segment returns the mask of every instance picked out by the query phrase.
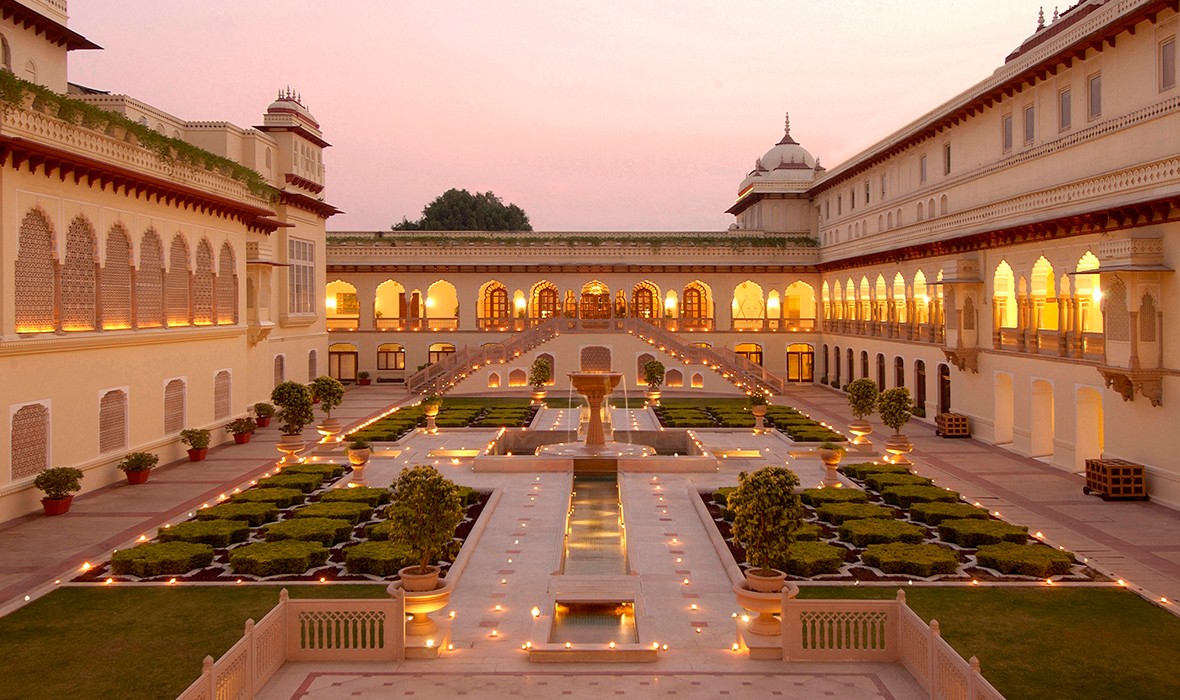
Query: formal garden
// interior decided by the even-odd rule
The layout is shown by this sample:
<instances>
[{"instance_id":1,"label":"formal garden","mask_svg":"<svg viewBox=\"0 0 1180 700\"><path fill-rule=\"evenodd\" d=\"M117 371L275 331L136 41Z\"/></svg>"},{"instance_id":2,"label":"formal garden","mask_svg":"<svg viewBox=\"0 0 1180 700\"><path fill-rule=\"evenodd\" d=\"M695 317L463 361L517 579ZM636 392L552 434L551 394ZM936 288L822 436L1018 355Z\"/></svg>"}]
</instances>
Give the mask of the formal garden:
<instances>
[{"instance_id":1,"label":"formal garden","mask_svg":"<svg viewBox=\"0 0 1180 700\"><path fill-rule=\"evenodd\" d=\"M528 399L518 398L446 397L441 399L434 425L439 428L493 428L504 427L517 428L526 426L531 422L539 407L530 404ZM437 397L427 397L423 402L415 406L400 408L387 416L350 434L349 438L370 441L392 442L400 439L416 428L426 426L428 401L433 401Z\"/></svg>"},{"instance_id":2,"label":"formal garden","mask_svg":"<svg viewBox=\"0 0 1180 700\"><path fill-rule=\"evenodd\" d=\"M756 418L753 412L754 405L748 398L730 399L704 399L664 399L654 411L662 426L668 428L753 428L756 424ZM762 404L765 408L764 426L778 430L796 442L838 442L846 440L844 436L792 407Z\"/></svg>"}]
</instances>

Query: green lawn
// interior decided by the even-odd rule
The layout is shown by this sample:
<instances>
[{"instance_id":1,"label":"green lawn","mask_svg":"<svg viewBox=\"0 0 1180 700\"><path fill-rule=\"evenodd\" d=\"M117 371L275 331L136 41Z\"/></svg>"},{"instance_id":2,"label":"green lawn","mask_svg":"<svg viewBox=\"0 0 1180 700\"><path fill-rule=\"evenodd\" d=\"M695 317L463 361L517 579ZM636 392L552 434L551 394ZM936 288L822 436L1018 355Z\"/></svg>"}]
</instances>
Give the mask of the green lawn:
<instances>
[{"instance_id":1,"label":"green lawn","mask_svg":"<svg viewBox=\"0 0 1180 700\"><path fill-rule=\"evenodd\" d=\"M907 602L924 620L939 619L942 635L964 658L979 657L984 676L1010 700L1063 698L1088 700L1180 697L1180 620L1128 591L1110 588L951 588L907 587ZM803 587L799 598L893 598L896 588L856 587Z\"/></svg>"},{"instance_id":2,"label":"green lawn","mask_svg":"<svg viewBox=\"0 0 1180 700\"><path fill-rule=\"evenodd\" d=\"M281 586L200 587L189 586L163 588L99 587L59 589L0 620L0 658L4 659L0 676L0 698L16 700L71 698L175 698L200 675L202 660L208 654L216 659L241 637L246 618L261 619L277 602ZM387 596L384 585L335 585L331 586L290 586L291 597L371 598Z\"/></svg>"}]
</instances>

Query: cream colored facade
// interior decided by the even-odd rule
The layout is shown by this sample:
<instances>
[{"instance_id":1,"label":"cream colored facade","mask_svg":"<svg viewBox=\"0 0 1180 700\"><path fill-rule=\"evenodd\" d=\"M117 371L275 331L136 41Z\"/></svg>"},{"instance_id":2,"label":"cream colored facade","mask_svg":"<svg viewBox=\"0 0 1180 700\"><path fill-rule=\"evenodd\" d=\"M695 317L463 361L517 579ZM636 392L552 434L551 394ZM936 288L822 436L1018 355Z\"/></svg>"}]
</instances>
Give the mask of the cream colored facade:
<instances>
[{"instance_id":1,"label":"cream colored facade","mask_svg":"<svg viewBox=\"0 0 1180 700\"><path fill-rule=\"evenodd\" d=\"M1180 470L1171 458L1180 388L1180 349L1174 272L1180 251L1180 90L1177 84L1177 4L1149 0L1085 0L1030 36L993 75L830 171L785 132L741 183L728 233L381 234L349 231L331 234L326 291L335 373L350 379L358 369L414 389L513 390L535 356L551 354L560 373L578 364L578 348L606 344L626 372L645 349L681 375L675 392L690 394L814 380L840 386L859 376L910 389L927 419L947 409L970 416L975 436L1064 469L1081 470L1087 457L1118 457L1146 464L1154 499L1180 507ZM721 358L739 365L743 388L706 371L698 389L683 378ZM627 332L653 325L667 330L654 349ZM562 332L555 340L518 342L524 328ZM708 343L713 355L684 363L687 346ZM471 362L446 364L446 345ZM766 376L742 362L758 353ZM801 370L807 347L813 352L814 373ZM686 306L690 288L700 293Z\"/></svg>"},{"instance_id":2,"label":"cream colored facade","mask_svg":"<svg viewBox=\"0 0 1180 700\"><path fill-rule=\"evenodd\" d=\"M306 381L326 371L326 334L319 302L323 279L325 219L336 211L323 201L322 133L296 96L285 92L268 107L261 126L245 129L227 123L188 122L127 96L98 93L65 83L68 50L94 47L66 27L65 1L24 2L0 27L6 58L19 78L26 61L36 65L36 82L232 160L260 173L267 188L252 188L232 176L156 155L118 126L100 131L58 119L54 108L29 99L0 113L0 291L0 404L8 410L0 443L6 469L0 470L0 520L35 510L40 494L30 482L44 466L76 466L86 471L85 491L103 486L118 478L114 466L128 451L151 450L167 462L185 454L177 436L180 428L209 427L215 444L227 438L220 426L267 397L278 379Z\"/></svg>"}]
</instances>

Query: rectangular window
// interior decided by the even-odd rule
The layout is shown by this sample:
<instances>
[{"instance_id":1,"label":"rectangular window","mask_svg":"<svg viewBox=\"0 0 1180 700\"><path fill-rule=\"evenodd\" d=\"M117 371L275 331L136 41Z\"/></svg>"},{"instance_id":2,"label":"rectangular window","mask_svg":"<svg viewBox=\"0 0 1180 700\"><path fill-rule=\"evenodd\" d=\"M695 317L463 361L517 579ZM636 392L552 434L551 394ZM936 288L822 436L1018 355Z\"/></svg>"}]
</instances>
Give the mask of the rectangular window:
<instances>
[{"instance_id":1,"label":"rectangular window","mask_svg":"<svg viewBox=\"0 0 1180 700\"><path fill-rule=\"evenodd\" d=\"M405 370L405 355L404 350L385 350L379 349L378 354L378 370Z\"/></svg>"},{"instance_id":2,"label":"rectangular window","mask_svg":"<svg viewBox=\"0 0 1180 700\"><path fill-rule=\"evenodd\" d=\"M1101 117L1102 108L1101 74L1095 74L1088 79L1088 118L1093 119Z\"/></svg>"},{"instance_id":3,"label":"rectangular window","mask_svg":"<svg viewBox=\"0 0 1180 700\"><path fill-rule=\"evenodd\" d=\"M919 166L920 184L925 184L927 180L927 157L924 155L920 157Z\"/></svg>"},{"instance_id":4,"label":"rectangular window","mask_svg":"<svg viewBox=\"0 0 1180 700\"><path fill-rule=\"evenodd\" d=\"M882 175L880 179L880 195L883 200L886 196L886 176Z\"/></svg>"},{"instance_id":5,"label":"rectangular window","mask_svg":"<svg viewBox=\"0 0 1180 700\"><path fill-rule=\"evenodd\" d=\"M1034 106L1030 104L1024 108L1024 141L1027 145L1033 143L1035 136L1035 115Z\"/></svg>"},{"instance_id":6,"label":"rectangular window","mask_svg":"<svg viewBox=\"0 0 1180 700\"><path fill-rule=\"evenodd\" d=\"M1002 125L1002 141L1003 151L1007 152L1011 150L1013 146L1013 118L1011 114L1007 114L1003 116Z\"/></svg>"},{"instance_id":7,"label":"rectangular window","mask_svg":"<svg viewBox=\"0 0 1180 700\"><path fill-rule=\"evenodd\" d=\"M1059 92L1059 129L1063 131L1070 129L1072 124L1071 113L1072 106L1071 101L1071 90L1068 88Z\"/></svg>"},{"instance_id":8,"label":"rectangular window","mask_svg":"<svg viewBox=\"0 0 1180 700\"><path fill-rule=\"evenodd\" d=\"M830 216L830 200L825 200L824 207L824 218L829 220Z\"/></svg>"},{"instance_id":9,"label":"rectangular window","mask_svg":"<svg viewBox=\"0 0 1180 700\"><path fill-rule=\"evenodd\" d=\"M951 148L950 144L944 144L944 175L949 175L951 171Z\"/></svg>"},{"instance_id":10,"label":"rectangular window","mask_svg":"<svg viewBox=\"0 0 1180 700\"><path fill-rule=\"evenodd\" d=\"M870 203L870 184L867 180L865 183L865 201L866 205Z\"/></svg>"},{"instance_id":11,"label":"rectangular window","mask_svg":"<svg viewBox=\"0 0 1180 700\"><path fill-rule=\"evenodd\" d=\"M1160 44L1160 90L1166 90L1176 87L1176 82L1177 63L1176 58L1176 44L1175 37L1171 37Z\"/></svg>"},{"instance_id":12,"label":"rectangular window","mask_svg":"<svg viewBox=\"0 0 1180 700\"><path fill-rule=\"evenodd\" d=\"M315 245L313 241L291 238L288 247L288 266L289 312L293 314L308 314L315 313Z\"/></svg>"},{"instance_id":13,"label":"rectangular window","mask_svg":"<svg viewBox=\"0 0 1180 700\"><path fill-rule=\"evenodd\" d=\"M842 196L838 196L837 199L837 214L838 216L842 214Z\"/></svg>"},{"instance_id":14,"label":"rectangular window","mask_svg":"<svg viewBox=\"0 0 1180 700\"><path fill-rule=\"evenodd\" d=\"M856 204L856 190L852 189L850 192L850 210L855 210Z\"/></svg>"}]
</instances>

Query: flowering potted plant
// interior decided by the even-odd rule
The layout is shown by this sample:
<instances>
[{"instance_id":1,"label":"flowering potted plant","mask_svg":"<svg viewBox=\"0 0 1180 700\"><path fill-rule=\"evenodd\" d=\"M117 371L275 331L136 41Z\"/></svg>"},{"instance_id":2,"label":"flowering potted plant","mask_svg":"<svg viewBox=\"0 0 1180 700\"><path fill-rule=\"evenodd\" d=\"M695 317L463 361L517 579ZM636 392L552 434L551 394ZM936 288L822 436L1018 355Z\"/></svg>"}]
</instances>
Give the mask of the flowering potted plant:
<instances>
[{"instance_id":1,"label":"flowering potted plant","mask_svg":"<svg viewBox=\"0 0 1180 700\"><path fill-rule=\"evenodd\" d=\"M190 461L196 462L203 461L206 457L211 439L211 432L207 429L190 429L183 429L180 433L180 440L189 447L188 454Z\"/></svg>"},{"instance_id":2,"label":"flowering potted plant","mask_svg":"<svg viewBox=\"0 0 1180 700\"><path fill-rule=\"evenodd\" d=\"M151 471L158 463L159 459L157 455L147 452L135 452L128 454L116 467L125 473L129 484L133 485L145 483Z\"/></svg>"},{"instance_id":3,"label":"flowering potted plant","mask_svg":"<svg viewBox=\"0 0 1180 700\"><path fill-rule=\"evenodd\" d=\"M253 418L247 417L240 417L233 420L225 426L225 430L233 435L236 444L243 444L248 443L253 433L257 429L257 424Z\"/></svg>"}]
</instances>

